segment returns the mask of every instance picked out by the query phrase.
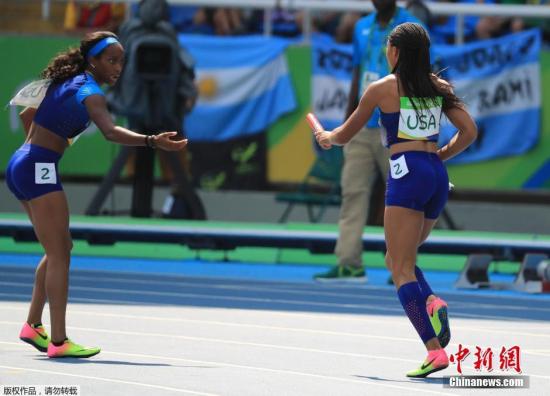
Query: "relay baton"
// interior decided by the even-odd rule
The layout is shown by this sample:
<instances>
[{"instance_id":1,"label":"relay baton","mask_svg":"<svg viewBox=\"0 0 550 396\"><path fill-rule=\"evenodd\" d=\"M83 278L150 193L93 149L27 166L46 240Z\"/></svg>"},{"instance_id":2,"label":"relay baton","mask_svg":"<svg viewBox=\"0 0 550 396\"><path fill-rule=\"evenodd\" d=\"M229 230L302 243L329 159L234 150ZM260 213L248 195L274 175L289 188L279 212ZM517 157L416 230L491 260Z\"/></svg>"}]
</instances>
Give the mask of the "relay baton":
<instances>
[{"instance_id":1,"label":"relay baton","mask_svg":"<svg viewBox=\"0 0 550 396\"><path fill-rule=\"evenodd\" d=\"M317 118L313 113L308 113L306 117L306 119L312 130L315 131L321 132L325 130L324 129Z\"/></svg>"}]
</instances>

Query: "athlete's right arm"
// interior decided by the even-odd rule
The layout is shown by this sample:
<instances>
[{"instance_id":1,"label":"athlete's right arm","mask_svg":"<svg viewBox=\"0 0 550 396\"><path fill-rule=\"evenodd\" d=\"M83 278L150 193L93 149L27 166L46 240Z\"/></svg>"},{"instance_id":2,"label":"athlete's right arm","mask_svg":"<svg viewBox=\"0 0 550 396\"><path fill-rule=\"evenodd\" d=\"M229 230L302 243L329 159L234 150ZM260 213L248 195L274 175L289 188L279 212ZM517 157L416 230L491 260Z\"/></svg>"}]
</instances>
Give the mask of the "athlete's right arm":
<instances>
[{"instance_id":1,"label":"athlete's right arm","mask_svg":"<svg viewBox=\"0 0 550 396\"><path fill-rule=\"evenodd\" d=\"M108 110L105 98L101 95L90 95L84 101L86 108L91 119L101 131L106 139L121 144L131 146L147 146L148 139L142 134L136 133L128 129L115 125ZM157 135L153 135L149 143L154 147L158 147L165 150L174 151L183 149L187 143L187 139L179 140L170 139L177 136L177 132L165 132Z\"/></svg>"},{"instance_id":2,"label":"athlete's right arm","mask_svg":"<svg viewBox=\"0 0 550 396\"><path fill-rule=\"evenodd\" d=\"M365 125L372 115L375 108L379 104L380 98L384 91L383 80L378 80L368 86L361 98L358 105L349 117L345 121L343 124L333 130L329 135L330 143L336 145L343 145L350 141L361 129Z\"/></svg>"}]
</instances>

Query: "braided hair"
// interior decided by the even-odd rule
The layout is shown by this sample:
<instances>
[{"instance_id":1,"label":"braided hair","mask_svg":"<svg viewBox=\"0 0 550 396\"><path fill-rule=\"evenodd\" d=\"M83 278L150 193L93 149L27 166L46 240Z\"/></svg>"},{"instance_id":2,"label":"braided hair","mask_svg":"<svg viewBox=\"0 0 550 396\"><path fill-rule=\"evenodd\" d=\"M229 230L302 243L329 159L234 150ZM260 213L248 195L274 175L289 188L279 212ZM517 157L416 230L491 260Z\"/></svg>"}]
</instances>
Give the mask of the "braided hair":
<instances>
[{"instance_id":1,"label":"braided hair","mask_svg":"<svg viewBox=\"0 0 550 396\"><path fill-rule=\"evenodd\" d=\"M55 56L49 63L47 67L41 72L41 77L47 79L51 79L53 83L59 83L84 72L88 65L87 54L94 45L103 39L109 37L118 38L114 33L106 31L99 31L87 34L81 41L79 48L72 48Z\"/></svg>"}]
</instances>

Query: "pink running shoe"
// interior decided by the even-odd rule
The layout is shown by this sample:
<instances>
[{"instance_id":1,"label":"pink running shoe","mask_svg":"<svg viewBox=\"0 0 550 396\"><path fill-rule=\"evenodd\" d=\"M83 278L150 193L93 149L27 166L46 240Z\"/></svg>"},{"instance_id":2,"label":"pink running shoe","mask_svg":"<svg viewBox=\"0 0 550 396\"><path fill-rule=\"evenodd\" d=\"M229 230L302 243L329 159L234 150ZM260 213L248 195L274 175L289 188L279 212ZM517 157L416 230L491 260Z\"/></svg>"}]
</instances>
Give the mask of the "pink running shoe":
<instances>
[{"instance_id":1,"label":"pink running shoe","mask_svg":"<svg viewBox=\"0 0 550 396\"><path fill-rule=\"evenodd\" d=\"M433 373L444 369L448 367L449 361L446 353L444 349L440 349L436 350L428 351L428 356L421 366L417 369L406 373L407 377L416 378L424 378L429 375Z\"/></svg>"},{"instance_id":2,"label":"pink running shoe","mask_svg":"<svg viewBox=\"0 0 550 396\"><path fill-rule=\"evenodd\" d=\"M427 311L430 321L439 341L442 348L444 348L450 343L451 335L448 317L448 304L442 299L437 297L427 305Z\"/></svg>"},{"instance_id":3,"label":"pink running shoe","mask_svg":"<svg viewBox=\"0 0 550 396\"><path fill-rule=\"evenodd\" d=\"M75 343L68 339L65 339L64 343L60 346L56 346L50 342L48 346L47 353L49 358L65 358L69 357L76 358L88 358L94 356L100 352L100 348L96 347L86 347Z\"/></svg>"},{"instance_id":4,"label":"pink running shoe","mask_svg":"<svg viewBox=\"0 0 550 396\"><path fill-rule=\"evenodd\" d=\"M31 345L41 352L47 352L48 344L50 342L50 338L42 324L34 325L29 325L26 321L20 332L19 338L23 341Z\"/></svg>"}]
</instances>

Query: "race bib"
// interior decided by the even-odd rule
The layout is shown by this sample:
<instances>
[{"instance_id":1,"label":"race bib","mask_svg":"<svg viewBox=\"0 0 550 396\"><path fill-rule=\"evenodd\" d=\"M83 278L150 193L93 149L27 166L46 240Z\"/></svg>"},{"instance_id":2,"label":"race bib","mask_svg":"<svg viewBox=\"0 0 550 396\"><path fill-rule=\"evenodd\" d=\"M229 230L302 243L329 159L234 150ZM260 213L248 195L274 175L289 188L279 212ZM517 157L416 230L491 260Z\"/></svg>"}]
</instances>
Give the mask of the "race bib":
<instances>
[{"instance_id":1,"label":"race bib","mask_svg":"<svg viewBox=\"0 0 550 396\"><path fill-rule=\"evenodd\" d=\"M390 165L390 173L392 178L395 179L399 179L403 177L409 173L405 157L405 155L401 155L401 156L394 160L389 159Z\"/></svg>"},{"instance_id":2,"label":"race bib","mask_svg":"<svg viewBox=\"0 0 550 396\"><path fill-rule=\"evenodd\" d=\"M54 163L35 163L35 184L57 184L57 177Z\"/></svg>"},{"instance_id":3,"label":"race bib","mask_svg":"<svg viewBox=\"0 0 550 396\"><path fill-rule=\"evenodd\" d=\"M361 93L363 94L366 90L370 84L378 80L380 77L378 73L368 71L364 71L362 76L361 83Z\"/></svg>"},{"instance_id":4,"label":"race bib","mask_svg":"<svg viewBox=\"0 0 550 396\"><path fill-rule=\"evenodd\" d=\"M14 106L16 105L21 106L34 108L38 108L38 107L44 98L47 90L52 80L46 79L31 82L24 87L10 100L9 105Z\"/></svg>"},{"instance_id":5,"label":"race bib","mask_svg":"<svg viewBox=\"0 0 550 396\"><path fill-rule=\"evenodd\" d=\"M400 118L398 130L398 137L403 139L416 140L426 140L431 136L439 134L442 103L442 98L438 97L434 99L427 99L425 104L417 98L413 98L415 106L415 108L408 97L400 97Z\"/></svg>"}]
</instances>

